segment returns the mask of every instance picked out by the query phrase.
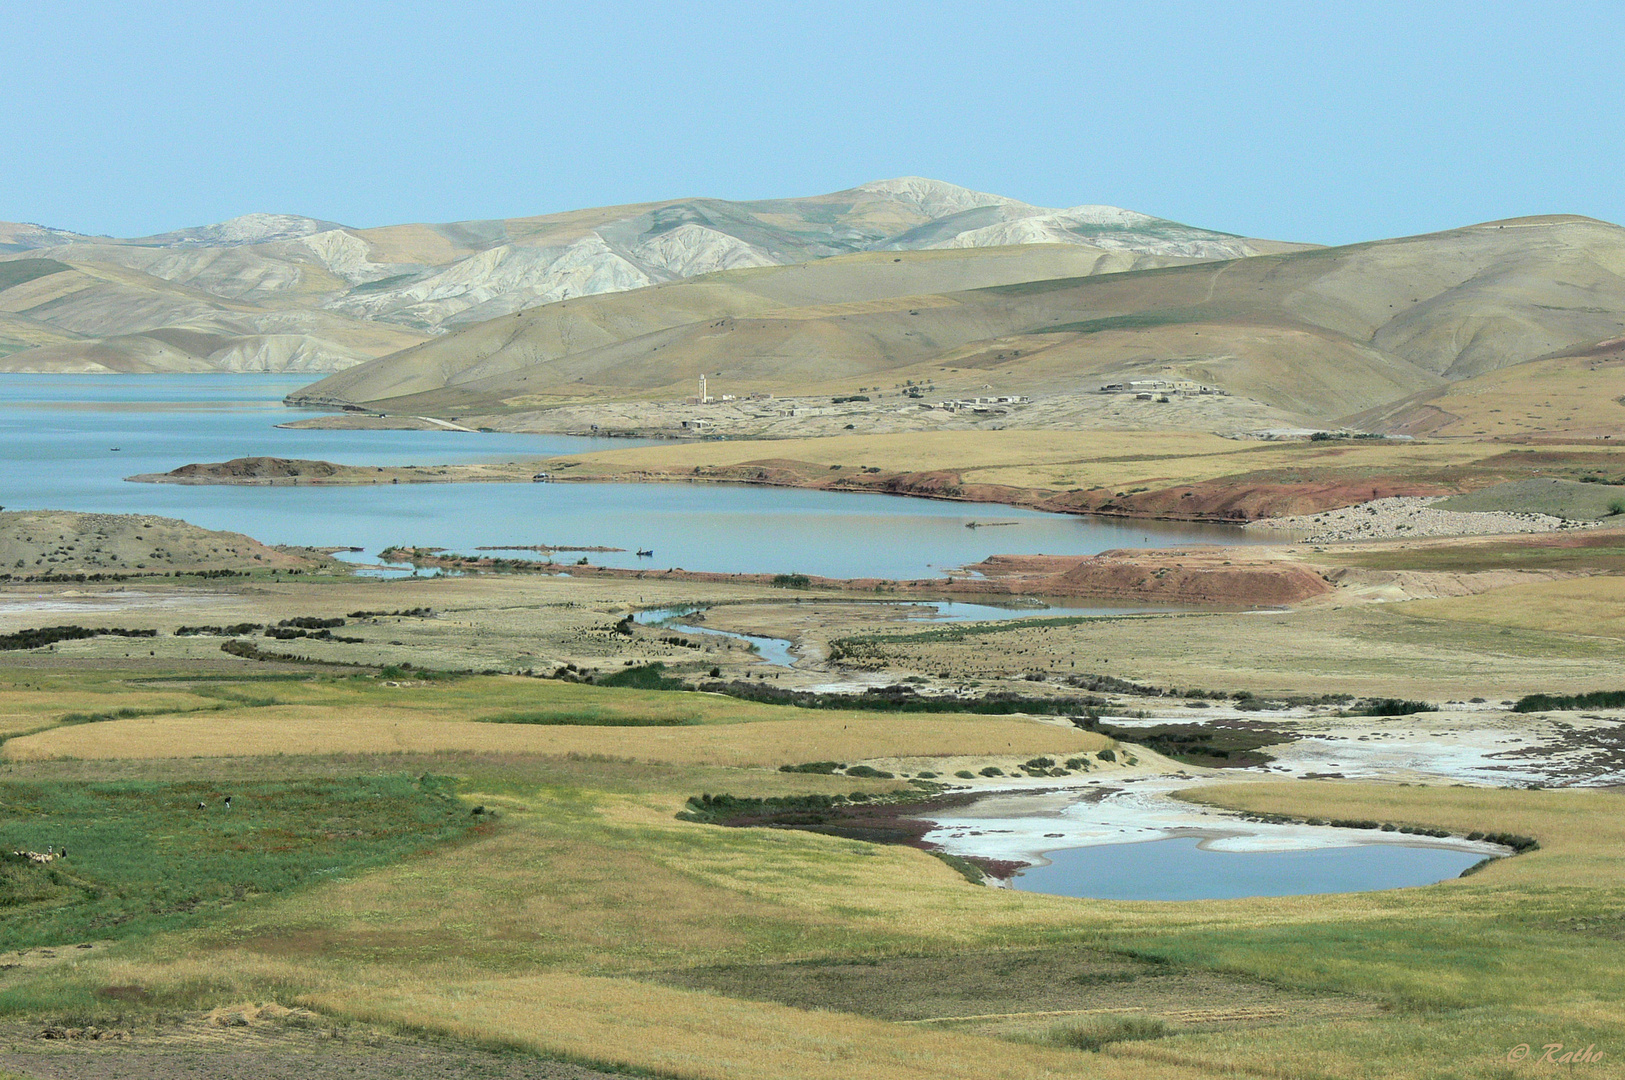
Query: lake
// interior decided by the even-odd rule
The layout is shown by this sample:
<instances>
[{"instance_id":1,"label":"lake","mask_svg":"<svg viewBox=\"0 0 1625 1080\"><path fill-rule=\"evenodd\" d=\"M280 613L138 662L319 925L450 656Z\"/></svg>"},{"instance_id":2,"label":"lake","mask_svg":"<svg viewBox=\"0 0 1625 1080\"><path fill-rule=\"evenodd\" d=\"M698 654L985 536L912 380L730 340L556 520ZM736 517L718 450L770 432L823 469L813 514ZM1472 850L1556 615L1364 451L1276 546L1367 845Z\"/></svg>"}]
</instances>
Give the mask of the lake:
<instances>
[{"instance_id":1,"label":"lake","mask_svg":"<svg viewBox=\"0 0 1625 1080\"><path fill-rule=\"evenodd\" d=\"M633 440L438 431L286 430L274 425L321 414L285 408L280 399L309 378L283 375L192 375L68 376L0 374L0 503L6 508L155 514L244 533L267 543L361 547L365 560L389 545L434 546L462 552L493 545L608 546L626 550L590 555L596 565L711 571L917 578L1000 554L1085 555L1116 547L1253 543L1257 539L1229 526L1117 521L894 496L713 485L652 484L466 484L264 487L130 484L123 477L244 456L311 458L350 464L407 465L519 460L637 445ZM964 527L992 517L1017 524L992 530Z\"/></svg>"},{"instance_id":2,"label":"lake","mask_svg":"<svg viewBox=\"0 0 1625 1080\"><path fill-rule=\"evenodd\" d=\"M1028 868L1015 875L1010 884L1017 890L1075 897L1110 900L1188 900L1358 892L1426 885L1452 878L1485 857L1483 853L1455 848L1383 843L1301 850L1231 851L1206 849L1200 837L1182 837L1136 843L1100 845L1048 852L1049 865Z\"/></svg>"}]
</instances>

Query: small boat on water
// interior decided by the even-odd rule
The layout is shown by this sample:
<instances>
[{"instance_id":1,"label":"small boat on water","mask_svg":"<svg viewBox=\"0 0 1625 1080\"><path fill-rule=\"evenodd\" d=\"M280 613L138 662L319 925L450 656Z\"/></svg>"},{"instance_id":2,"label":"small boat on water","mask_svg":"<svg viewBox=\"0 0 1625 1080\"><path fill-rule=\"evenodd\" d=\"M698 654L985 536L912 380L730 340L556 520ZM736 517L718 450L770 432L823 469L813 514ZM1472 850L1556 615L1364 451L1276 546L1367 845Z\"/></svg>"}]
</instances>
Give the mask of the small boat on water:
<instances>
[{"instance_id":1,"label":"small boat on water","mask_svg":"<svg viewBox=\"0 0 1625 1080\"><path fill-rule=\"evenodd\" d=\"M635 552L638 557L643 557L648 558L652 557L654 553L652 549L640 549Z\"/></svg>"}]
</instances>

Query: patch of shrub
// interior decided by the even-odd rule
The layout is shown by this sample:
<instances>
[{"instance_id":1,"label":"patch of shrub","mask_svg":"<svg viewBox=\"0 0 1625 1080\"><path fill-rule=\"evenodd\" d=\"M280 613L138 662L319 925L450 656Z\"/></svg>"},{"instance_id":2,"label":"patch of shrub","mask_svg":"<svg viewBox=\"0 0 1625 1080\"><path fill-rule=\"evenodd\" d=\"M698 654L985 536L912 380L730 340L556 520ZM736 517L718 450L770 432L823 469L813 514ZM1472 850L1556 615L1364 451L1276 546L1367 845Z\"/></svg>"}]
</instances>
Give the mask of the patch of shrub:
<instances>
[{"instance_id":1,"label":"patch of shrub","mask_svg":"<svg viewBox=\"0 0 1625 1080\"><path fill-rule=\"evenodd\" d=\"M1597 691L1573 695L1530 694L1520 699L1513 705L1512 711L1522 713L1549 711L1572 711L1582 709L1596 709L1625 708L1625 691Z\"/></svg>"},{"instance_id":2,"label":"patch of shrub","mask_svg":"<svg viewBox=\"0 0 1625 1080\"><path fill-rule=\"evenodd\" d=\"M365 639L351 636L335 635L329 629L309 630L279 626L266 629L264 636L278 640L304 639L334 641L349 643L363 643Z\"/></svg>"},{"instance_id":3,"label":"patch of shrub","mask_svg":"<svg viewBox=\"0 0 1625 1080\"><path fill-rule=\"evenodd\" d=\"M1117 758L1116 753L1110 749L1106 749L1098 752L1097 757L1102 761L1111 762L1115 762Z\"/></svg>"},{"instance_id":4,"label":"patch of shrub","mask_svg":"<svg viewBox=\"0 0 1625 1080\"><path fill-rule=\"evenodd\" d=\"M627 668L597 680L599 686L654 690L680 689L684 687L682 680L665 675L665 665L659 661L650 664Z\"/></svg>"},{"instance_id":5,"label":"patch of shrub","mask_svg":"<svg viewBox=\"0 0 1625 1080\"><path fill-rule=\"evenodd\" d=\"M846 771L846 775L850 777L881 779L891 779L895 778L893 773L881 770L865 765L850 766Z\"/></svg>"},{"instance_id":6,"label":"patch of shrub","mask_svg":"<svg viewBox=\"0 0 1625 1080\"><path fill-rule=\"evenodd\" d=\"M968 770L959 770L954 773L955 777L966 779L974 779L976 774Z\"/></svg>"},{"instance_id":7,"label":"patch of shrub","mask_svg":"<svg viewBox=\"0 0 1625 1080\"><path fill-rule=\"evenodd\" d=\"M845 767L840 763L829 761L823 761L792 765L781 765L779 771L789 773L800 773L830 775Z\"/></svg>"},{"instance_id":8,"label":"patch of shrub","mask_svg":"<svg viewBox=\"0 0 1625 1080\"><path fill-rule=\"evenodd\" d=\"M810 578L806 575L797 573L779 574L773 577L771 583L774 587L801 589L809 588L811 584Z\"/></svg>"},{"instance_id":9,"label":"patch of shrub","mask_svg":"<svg viewBox=\"0 0 1625 1080\"><path fill-rule=\"evenodd\" d=\"M992 693L976 700L921 695L913 686L903 683L882 687L872 687L859 694L821 693L795 690L748 680L736 680L729 682L705 682L697 688L705 692L720 693L746 700L811 709L831 709L875 711L959 713L986 715L1007 715L1021 713L1041 715L1074 715L1106 702L1100 699L1027 697L1005 693Z\"/></svg>"},{"instance_id":10,"label":"patch of shrub","mask_svg":"<svg viewBox=\"0 0 1625 1080\"><path fill-rule=\"evenodd\" d=\"M1408 700L1389 698L1373 699L1357 710L1353 715L1368 716L1397 716L1439 711L1437 706L1424 701Z\"/></svg>"},{"instance_id":11,"label":"patch of shrub","mask_svg":"<svg viewBox=\"0 0 1625 1080\"><path fill-rule=\"evenodd\" d=\"M113 636L131 638L150 638L156 636L157 630L134 630L118 628L90 628L72 625L22 630L11 634L0 634L0 650L9 651L27 650L51 645L61 641L87 639L102 636Z\"/></svg>"},{"instance_id":12,"label":"patch of shrub","mask_svg":"<svg viewBox=\"0 0 1625 1080\"><path fill-rule=\"evenodd\" d=\"M1080 1023L1062 1024L1051 1029L1044 1040L1052 1045L1097 1052L1112 1042L1137 1041L1160 1039L1169 1033L1165 1022L1155 1018L1132 1016L1093 1017Z\"/></svg>"},{"instance_id":13,"label":"patch of shrub","mask_svg":"<svg viewBox=\"0 0 1625 1080\"><path fill-rule=\"evenodd\" d=\"M993 766L988 766L980 770L980 775L987 777L1000 777L1004 775L1003 771L999 767Z\"/></svg>"},{"instance_id":14,"label":"patch of shrub","mask_svg":"<svg viewBox=\"0 0 1625 1080\"><path fill-rule=\"evenodd\" d=\"M983 885L986 876L982 869L974 863L964 858L944 852L932 850L928 852L942 861L959 873L972 885Z\"/></svg>"},{"instance_id":15,"label":"patch of shrub","mask_svg":"<svg viewBox=\"0 0 1625 1080\"><path fill-rule=\"evenodd\" d=\"M1519 854L1539 849L1539 842L1532 837L1502 832L1504 833L1487 833L1482 836L1482 840L1511 848Z\"/></svg>"}]
</instances>

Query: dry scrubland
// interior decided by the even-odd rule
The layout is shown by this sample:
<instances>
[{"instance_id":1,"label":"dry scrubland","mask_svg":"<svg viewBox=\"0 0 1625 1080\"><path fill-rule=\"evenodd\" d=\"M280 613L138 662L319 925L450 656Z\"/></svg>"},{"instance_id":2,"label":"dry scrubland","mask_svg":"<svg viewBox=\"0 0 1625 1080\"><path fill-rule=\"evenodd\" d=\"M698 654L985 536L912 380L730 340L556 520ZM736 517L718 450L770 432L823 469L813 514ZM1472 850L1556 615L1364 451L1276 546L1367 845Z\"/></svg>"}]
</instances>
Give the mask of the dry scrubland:
<instances>
[{"instance_id":1,"label":"dry scrubland","mask_svg":"<svg viewBox=\"0 0 1625 1080\"><path fill-rule=\"evenodd\" d=\"M1596 626L1553 630L1508 629L1528 607L1492 613L1484 626L1456 620L1458 600L1430 602L1414 615L1412 604L1341 610L1315 608L1288 613L1164 616L1133 619L1097 619L1046 627L993 624L974 630L877 631L842 637L849 664L927 673L951 684L1016 682L1033 673L1051 679L1077 674L1105 674L1159 686L1214 691L1450 698L1519 696L1549 688L1577 692L1625 680L1625 645ZM1492 592L1479 599L1479 611L1507 601ZM1613 609L1599 600L1591 609Z\"/></svg>"},{"instance_id":2,"label":"dry scrubland","mask_svg":"<svg viewBox=\"0 0 1625 1080\"><path fill-rule=\"evenodd\" d=\"M674 675L696 680L716 668L723 680L745 679L793 689L851 678L885 684L911 675L948 689L1055 693L1072 676L1103 675L1187 688L1444 698L1587 690L1615 678L1622 663L1616 595L1623 555L1618 546L1564 546L1576 538L1558 534L1547 547L1532 541L1444 544L1434 539L1281 553L1336 580L1321 598L1280 612L1219 611L1088 619L1058 618L947 626L904 622L914 596L646 578L590 578L498 573L389 582L314 575L194 581L159 578L104 584L12 585L14 606L0 613L0 634L56 623L152 630L154 638L97 637L3 656L41 667L119 665L136 656L184 670L254 671L266 665L221 653L228 636L174 636L179 627L269 623L300 618L344 618L334 638L269 639L258 629L235 636L272 656L326 663L551 673L567 665L603 677L631 663L663 662ZM707 607L703 626L792 639L803 662L788 668L768 664L739 642L674 627L618 626L637 608ZM819 661L837 647L847 676ZM650 716L659 720L688 707L669 704ZM324 730L321 718L304 718L313 734ZM322 737L342 741L346 735L330 726ZM428 615L389 614L427 608Z\"/></svg>"},{"instance_id":3,"label":"dry scrubland","mask_svg":"<svg viewBox=\"0 0 1625 1080\"><path fill-rule=\"evenodd\" d=\"M0 572L18 578L67 573L127 574L214 571L257 571L313 568L326 562L317 552L272 548L241 534L203 529L180 520L148 515L94 514L59 511L13 511L0 513Z\"/></svg>"},{"instance_id":4,"label":"dry scrubland","mask_svg":"<svg viewBox=\"0 0 1625 1080\"><path fill-rule=\"evenodd\" d=\"M717 442L608 451L540 463L558 479L722 481L892 492L1134 516L1244 520L1313 512L1392 495L1447 495L1535 477L1625 476L1625 449L1594 442L1523 450L1492 442L1352 440L1264 442L1227 439L1206 433L1109 431L1041 432L1012 430L839 437L762 443Z\"/></svg>"}]
</instances>

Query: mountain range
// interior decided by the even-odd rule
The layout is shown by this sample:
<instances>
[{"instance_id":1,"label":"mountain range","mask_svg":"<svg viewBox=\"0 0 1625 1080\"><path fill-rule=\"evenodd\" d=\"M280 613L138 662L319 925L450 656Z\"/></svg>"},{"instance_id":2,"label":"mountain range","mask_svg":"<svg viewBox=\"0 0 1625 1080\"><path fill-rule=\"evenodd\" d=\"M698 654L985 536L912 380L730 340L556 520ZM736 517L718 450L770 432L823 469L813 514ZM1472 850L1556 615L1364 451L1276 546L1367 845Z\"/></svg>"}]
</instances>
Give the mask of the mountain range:
<instances>
[{"instance_id":1,"label":"mountain range","mask_svg":"<svg viewBox=\"0 0 1625 1080\"><path fill-rule=\"evenodd\" d=\"M297 371L326 376L293 397L305 403L444 418L511 429L565 430L606 419L590 410L631 403L606 430L647 430L664 403L691 397L702 374L736 398L850 396L922 385L950 394L1015 395L1071 404L1000 421L1055 426L1347 425L1378 432L1468 436L1563 432L1598 439L1618 427L1625 367L1625 229L1586 217L1551 215L1485 223L1430 234L1331 247L1242 238L1104 205L1053 210L932 180L903 177L809 198L743 202L695 198L512 219L358 229L306 217L260 214L139 239L91 237L35 225L0 225L0 371ZM1084 401L1106 383L1139 380L1201 385L1216 392L1203 406L1133 414ZM939 423L889 407L884 431Z\"/></svg>"},{"instance_id":2,"label":"mountain range","mask_svg":"<svg viewBox=\"0 0 1625 1080\"><path fill-rule=\"evenodd\" d=\"M1188 380L1267 407L1276 423L1325 425L1356 417L1395 432L1442 426L1414 410L1460 382L1453 407L1428 406L1460 418L1473 381L1538 360L1568 371L1601 363L1597 349L1625 337L1625 229L1584 217L1550 216L1489 223L1427 235L1336 247L1263 253L1219 261L1101 266L1088 248L1045 245L850 255L811 264L729 271L630 292L561 301L478 324L330 377L302 392L306 400L422 414L495 418L586 401L681 399L702 373L739 394L847 394L914 383L961 392L1043 396L1091 394L1110 381ZM1550 416L1586 431L1618 422L1606 408L1602 417ZM1509 418L1456 433L1486 433ZM1493 383L1516 393L1517 375Z\"/></svg>"},{"instance_id":3,"label":"mountain range","mask_svg":"<svg viewBox=\"0 0 1625 1080\"><path fill-rule=\"evenodd\" d=\"M1045 208L932 180L903 177L809 198L741 202L685 199L520 218L360 229L296 215L251 214L222 223L132 239L89 236L37 225L0 223L0 371L335 371L423 343L460 328L553 302L640 289L721 271L793 265L867 252L1062 245L1085 252L1093 273L1241 257L1301 247L1228 235L1113 207Z\"/></svg>"}]
</instances>

